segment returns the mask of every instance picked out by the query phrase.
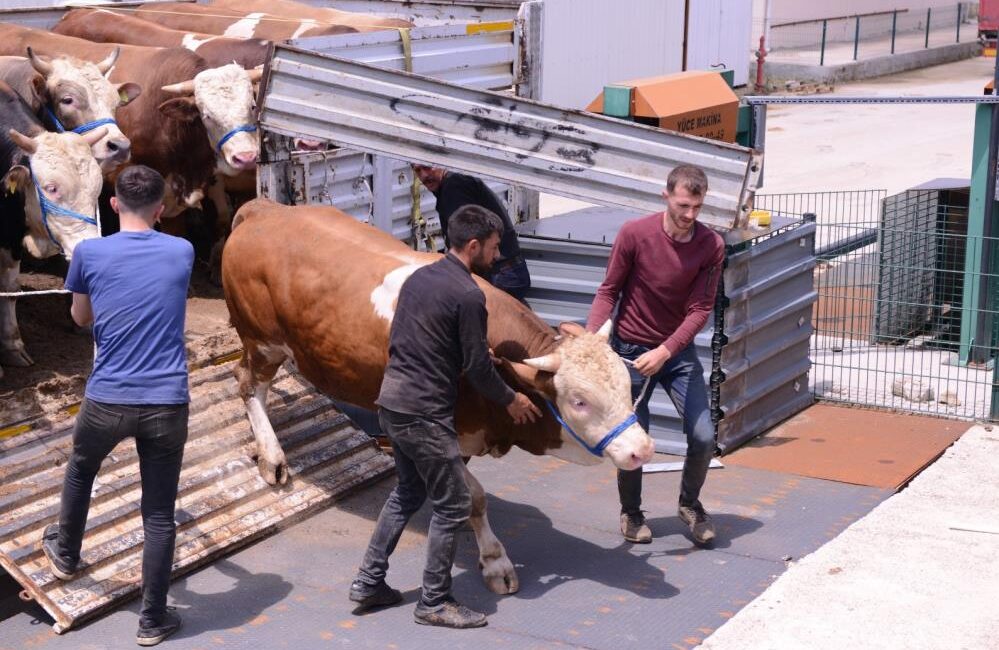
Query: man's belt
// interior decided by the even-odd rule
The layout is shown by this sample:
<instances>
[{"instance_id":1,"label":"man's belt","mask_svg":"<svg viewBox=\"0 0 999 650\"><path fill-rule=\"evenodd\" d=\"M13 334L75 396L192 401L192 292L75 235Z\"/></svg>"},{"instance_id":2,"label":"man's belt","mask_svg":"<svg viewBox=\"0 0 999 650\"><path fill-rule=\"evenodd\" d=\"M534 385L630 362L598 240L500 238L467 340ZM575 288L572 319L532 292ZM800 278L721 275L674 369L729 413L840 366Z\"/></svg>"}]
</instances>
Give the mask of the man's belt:
<instances>
[{"instance_id":1,"label":"man's belt","mask_svg":"<svg viewBox=\"0 0 999 650\"><path fill-rule=\"evenodd\" d=\"M520 253L510 258L504 259L494 264L493 268L493 272L497 272L515 266L526 263L524 258Z\"/></svg>"}]
</instances>

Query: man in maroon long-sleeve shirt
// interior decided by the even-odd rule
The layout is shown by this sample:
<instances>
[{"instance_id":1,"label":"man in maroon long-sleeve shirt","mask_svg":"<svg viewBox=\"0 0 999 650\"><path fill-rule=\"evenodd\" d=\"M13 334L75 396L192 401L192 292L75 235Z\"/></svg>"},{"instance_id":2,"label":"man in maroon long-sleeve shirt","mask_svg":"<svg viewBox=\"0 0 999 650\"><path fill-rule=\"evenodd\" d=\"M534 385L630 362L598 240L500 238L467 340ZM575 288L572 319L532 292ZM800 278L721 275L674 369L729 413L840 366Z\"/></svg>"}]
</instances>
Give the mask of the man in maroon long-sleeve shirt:
<instances>
[{"instance_id":1,"label":"man in maroon long-sleeve shirt","mask_svg":"<svg viewBox=\"0 0 999 650\"><path fill-rule=\"evenodd\" d=\"M687 441L678 512L699 544L709 543L715 535L711 520L698 499L715 449L715 431L710 417L708 391L693 341L712 313L724 256L724 245L720 236L696 221L709 186L704 172L698 167L686 165L675 168L666 179L666 211L626 222L614 241L605 279L598 291L587 320L587 330L596 331L619 307L611 344L618 353L631 362L633 397L637 399L647 378L650 384L635 410L641 425L649 430L649 399L656 385L661 385L673 401L681 417ZM652 539L641 508L642 468L631 471L618 470L618 486L622 509L621 530L626 540L645 544Z\"/></svg>"}]
</instances>

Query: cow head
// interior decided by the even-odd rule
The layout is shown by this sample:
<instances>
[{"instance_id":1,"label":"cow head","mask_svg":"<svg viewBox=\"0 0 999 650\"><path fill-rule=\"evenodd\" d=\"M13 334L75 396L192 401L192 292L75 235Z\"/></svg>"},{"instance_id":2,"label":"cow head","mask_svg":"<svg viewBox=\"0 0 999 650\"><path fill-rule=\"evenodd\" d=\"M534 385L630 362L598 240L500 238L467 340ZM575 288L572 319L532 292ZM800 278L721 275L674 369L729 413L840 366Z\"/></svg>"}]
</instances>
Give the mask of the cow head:
<instances>
[{"instance_id":1,"label":"cow head","mask_svg":"<svg viewBox=\"0 0 999 650\"><path fill-rule=\"evenodd\" d=\"M51 257L61 250L67 260L71 258L77 244L84 239L97 237L99 232L96 222L96 206L103 182L101 170L92 152L92 146L107 136L107 128L100 127L85 134L44 132L32 138L11 129L8 136L27 155L29 165L13 165L2 181L2 192L23 192L27 230L23 243L28 253L37 258Z\"/></svg>"},{"instance_id":2,"label":"cow head","mask_svg":"<svg viewBox=\"0 0 999 650\"><path fill-rule=\"evenodd\" d=\"M141 88L135 83L112 84L107 78L119 54L118 47L104 60L95 64L70 57L47 58L37 55L28 47L28 58L32 66L44 79L44 100L47 107L65 130L72 130L102 120L113 120L118 107L126 105L140 94ZM106 123L106 136L93 145L93 152L104 174L109 174L129 160L131 143L115 123Z\"/></svg>"},{"instance_id":3,"label":"cow head","mask_svg":"<svg viewBox=\"0 0 999 650\"><path fill-rule=\"evenodd\" d=\"M621 359L608 344L609 322L598 333L588 333L575 323L563 323L559 328L563 341L555 351L545 356L526 360L522 364L510 363L520 380L536 388L553 400L563 421L572 431L593 454L609 433L619 431L600 453L622 469L635 469L651 459L655 450L653 441L636 421L631 421L634 415L629 372ZM563 433L566 444L582 444Z\"/></svg>"},{"instance_id":4,"label":"cow head","mask_svg":"<svg viewBox=\"0 0 999 650\"><path fill-rule=\"evenodd\" d=\"M242 172L255 169L259 153L259 144L254 123L254 99L253 84L260 80L262 71L258 69L247 71L236 63L205 70L197 74L192 80L163 87L163 91L185 96L163 102L160 106L161 112L170 117L184 121L202 120L213 148L217 154L217 169L227 176L235 176Z\"/></svg>"}]
</instances>

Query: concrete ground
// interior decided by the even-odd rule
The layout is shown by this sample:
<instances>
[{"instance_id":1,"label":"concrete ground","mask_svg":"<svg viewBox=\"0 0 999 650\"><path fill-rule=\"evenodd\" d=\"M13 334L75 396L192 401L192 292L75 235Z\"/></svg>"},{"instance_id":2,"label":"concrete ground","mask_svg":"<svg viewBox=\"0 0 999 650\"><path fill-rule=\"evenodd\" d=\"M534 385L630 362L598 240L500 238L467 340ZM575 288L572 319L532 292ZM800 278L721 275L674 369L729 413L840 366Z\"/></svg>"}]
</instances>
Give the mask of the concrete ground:
<instances>
[{"instance_id":1,"label":"concrete ground","mask_svg":"<svg viewBox=\"0 0 999 650\"><path fill-rule=\"evenodd\" d=\"M821 549L795 563L766 591L699 646L707 650L761 649L818 650L903 648L912 649L962 648L973 649L996 648L999 641L999 618L995 615L999 592L999 478L994 461L999 450L999 435L990 427L973 427L941 458L900 493L888 499Z\"/></svg>"},{"instance_id":2,"label":"concrete ground","mask_svg":"<svg viewBox=\"0 0 999 650\"><path fill-rule=\"evenodd\" d=\"M521 591L501 598L486 590L477 571L477 556L471 531L461 535L453 588L458 599L490 615L487 629L456 631L415 625L412 616L425 555L426 508L416 516L392 558L389 581L406 595L402 605L363 616L354 616L345 595L370 535L374 519L395 479L388 479L304 521L173 583L170 597L186 625L164 648L385 648L394 649L579 647L597 649L694 647L759 594L784 571L788 560L814 552L890 495L890 490L835 482L734 465L710 470L702 499L716 521L720 536L712 549L696 548L676 516L678 472L645 475L644 501L655 540L649 545L625 544L619 534L615 471L611 466L581 467L516 451L501 459L474 459L471 466L490 494L490 521L518 570ZM0 579L0 650L32 648L128 648L133 642L138 604L134 601L80 628L57 637L50 629L51 620L36 606L18 601L14 582Z\"/></svg>"}]
</instances>

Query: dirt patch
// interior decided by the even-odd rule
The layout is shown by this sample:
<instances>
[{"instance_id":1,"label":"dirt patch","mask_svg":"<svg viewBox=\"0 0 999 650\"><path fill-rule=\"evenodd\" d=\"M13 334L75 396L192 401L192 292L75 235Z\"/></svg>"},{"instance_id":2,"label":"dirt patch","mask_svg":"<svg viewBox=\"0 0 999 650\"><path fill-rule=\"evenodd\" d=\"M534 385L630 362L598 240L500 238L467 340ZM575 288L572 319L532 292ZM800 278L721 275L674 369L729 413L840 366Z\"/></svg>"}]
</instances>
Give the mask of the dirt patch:
<instances>
[{"instance_id":1,"label":"dirt patch","mask_svg":"<svg viewBox=\"0 0 999 650\"><path fill-rule=\"evenodd\" d=\"M93 341L90 332L76 327L69 314L70 300L69 295L43 295L20 298L17 303L17 316L21 334L34 365L24 368L4 367L0 385L0 428L42 413L49 413L81 401L93 359ZM212 359L239 350L239 340L231 326L221 288L211 284L206 266L197 263L192 278L185 330L189 360L194 365L203 365ZM62 289L67 265L61 258L42 262L29 260L24 262L19 280L22 290Z\"/></svg>"}]
</instances>

